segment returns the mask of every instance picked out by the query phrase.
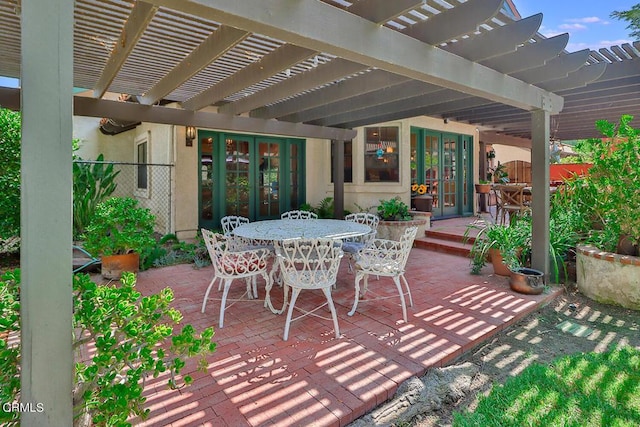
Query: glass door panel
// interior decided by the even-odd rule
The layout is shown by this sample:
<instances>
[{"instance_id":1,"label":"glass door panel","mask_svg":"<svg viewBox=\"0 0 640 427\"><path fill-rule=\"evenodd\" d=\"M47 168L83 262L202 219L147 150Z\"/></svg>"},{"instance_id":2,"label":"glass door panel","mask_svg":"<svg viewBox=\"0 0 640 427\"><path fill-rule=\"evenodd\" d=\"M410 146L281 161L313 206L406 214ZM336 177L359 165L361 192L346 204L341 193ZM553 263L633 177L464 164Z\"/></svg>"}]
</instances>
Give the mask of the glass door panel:
<instances>
[{"instance_id":1,"label":"glass door panel","mask_svg":"<svg viewBox=\"0 0 640 427\"><path fill-rule=\"evenodd\" d=\"M457 200L458 183L457 170L458 147L457 140L457 136L451 135L443 134L442 149L442 156L443 160L441 169L442 177L441 183L442 187L441 196L442 194L442 211L443 215L454 215L458 213Z\"/></svg>"},{"instance_id":2,"label":"glass door panel","mask_svg":"<svg viewBox=\"0 0 640 427\"><path fill-rule=\"evenodd\" d=\"M226 202L225 215L237 215L246 217L250 217L250 145L250 141L234 137L230 137L225 140L225 198Z\"/></svg>"},{"instance_id":3,"label":"glass door panel","mask_svg":"<svg viewBox=\"0 0 640 427\"><path fill-rule=\"evenodd\" d=\"M209 137L210 138L202 138L200 146L201 157L200 166L200 202L201 210L200 214L201 220L205 223L213 220L213 145L213 138Z\"/></svg>"},{"instance_id":4,"label":"glass door panel","mask_svg":"<svg viewBox=\"0 0 640 427\"><path fill-rule=\"evenodd\" d=\"M279 203L280 165L281 158L280 153L280 144L276 142L262 141L258 141L258 160L257 183L256 187L258 190L256 193L257 198L258 218L261 219L272 217L278 217L280 213Z\"/></svg>"}]
</instances>

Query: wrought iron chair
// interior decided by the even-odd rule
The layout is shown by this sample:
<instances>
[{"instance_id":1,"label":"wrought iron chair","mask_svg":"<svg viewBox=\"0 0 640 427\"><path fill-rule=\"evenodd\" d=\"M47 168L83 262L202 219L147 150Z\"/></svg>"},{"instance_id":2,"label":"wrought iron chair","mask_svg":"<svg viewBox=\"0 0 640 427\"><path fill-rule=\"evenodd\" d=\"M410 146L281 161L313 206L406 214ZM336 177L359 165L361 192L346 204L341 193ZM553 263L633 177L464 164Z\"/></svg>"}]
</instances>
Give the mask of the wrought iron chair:
<instances>
[{"instance_id":1,"label":"wrought iron chair","mask_svg":"<svg viewBox=\"0 0 640 427\"><path fill-rule=\"evenodd\" d=\"M353 317L357 308L360 296L364 296L368 288L368 279L369 275L392 277L399 294L404 322L407 322L407 316L405 298L405 293L408 297L410 306L413 306L409 285L404 275L406 263L418 228L414 226L407 228L399 241L380 239L374 239L371 244L358 252L356 259L355 295L353 307L348 315ZM364 277L364 286L360 289L360 282Z\"/></svg>"},{"instance_id":2,"label":"wrought iron chair","mask_svg":"<svg viewBox=\"0 0 640 427\"><path fill-rule=\"evenodd\" d=\"M221 218L221 223L223 230L224 236L230 236L235 228L242 224L246 224L250 222L249 218L244 217L240 216L225 216Z\"/></svg>"},{"instance_id":3,"label":"wrought iron chair","mask_svg":"<svg viewBox=\"0 0 640 427\"><path fill-rule=\"evenodd\" d=\"M309 211L293 210L289 211L288 211L281 214L281 219L318 219L318 215L313 212Z\"/></svg>"},{"instance_id":4,"label":"wrought iron chair","mask_svg":"<svg viewBox=\"0 0 640 427\"><path fill-rule=\"evenodd\" d=\"M206 290L201 310L204 313L211 288L217 279L224 281L223 294L221 300L219 320L219 328L223 327L225 307L230 286L235 279L246 279L246 294L250 300L258 298L257 287L257 276L262 276L266 283L267 295L269 294L271 284L267 269L270 252L267 248L246 249L246 242L233 237L214 233L209 230L202 229L202 233L214 270L214 275ZM265 306L268 302L268 297L265 297Z\"/></svg>"},{"instance_id":5,"label":"wrought iron chair","mask_svg":"<svg viewBox=\"0 0 640 427\"><path fill-rule=\"evenodd\" d=\"M340 263L343 253L340 242L332 239L321 238L317 239L289 239L276 243L276 254L284 285L284 301L281 313L289 303L283 338L287 341L291 322L310 315L326 319L315 312L328 304L332 316L336 339L340 336L336 311L332 300L330 288L335 284ZM292 319L292 313L299 295L303 289L308 290L322 290L326 298L327 302L309 311L299 309L304 314ZM288 293L291 287L291 299L288 303Z\"/></svg>"},{"instance_id":6,"label":"wrought iron chair","mask_svg":"<svg viewBox=\"0 0 640 427\"><path fill-rule=\"evenodd\" d=\"M359 251L365 247L375 238L380 219L377 215L365 212L360 212L346 215L345 220L367 225L372 228L371 232L365 235L351 238L343 239L343 251L347 256L349 261L348 265L349 271L353 271L352 261L357 253Z\"/></svg>"}]
</instances>

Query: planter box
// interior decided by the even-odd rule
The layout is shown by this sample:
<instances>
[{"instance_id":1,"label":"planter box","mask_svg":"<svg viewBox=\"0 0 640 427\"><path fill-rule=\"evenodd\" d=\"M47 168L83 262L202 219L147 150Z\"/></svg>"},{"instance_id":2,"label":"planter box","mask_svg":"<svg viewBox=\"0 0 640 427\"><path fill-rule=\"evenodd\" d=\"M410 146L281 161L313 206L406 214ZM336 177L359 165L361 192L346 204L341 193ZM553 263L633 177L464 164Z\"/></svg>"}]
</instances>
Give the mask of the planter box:
<instances>
[{"instance_id":1,"label":"planter box","mask_svg":"<svg viewBox=\"0 0 640 427\"><path fill-rule=\"evenodd\" d=\"M580 291L588 297L599 302L616 305L635 310L640 310L640 257L622 255L601 251L596 248L588 246L577 246L577 285Z\"/></svg>"},{"instance_id":2,"label":"planter box","mask_svg":"<svg viewBox=\"0 0 640 427\"><path fill-rule=\"evenodd\" d=\"M411 214L414 219L407 221L388 221L382 220L380 221L377 229L376 238L399 241L406 228L413 226L419 227L415 238L420 238L425 236L425 230L428 222L430 222L430 217L431 213L425 212L411 212Z\"/></svg>"}]
</instances>

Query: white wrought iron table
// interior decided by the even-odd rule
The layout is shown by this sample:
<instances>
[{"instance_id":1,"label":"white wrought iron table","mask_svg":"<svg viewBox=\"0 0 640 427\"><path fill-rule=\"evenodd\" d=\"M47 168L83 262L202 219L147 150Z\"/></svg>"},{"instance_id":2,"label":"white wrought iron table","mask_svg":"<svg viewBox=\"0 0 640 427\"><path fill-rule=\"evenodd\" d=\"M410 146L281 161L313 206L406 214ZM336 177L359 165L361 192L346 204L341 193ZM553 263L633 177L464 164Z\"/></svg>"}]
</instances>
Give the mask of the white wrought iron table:
<instances>
[{"instance_id":1,"label":"white wrought iron table","mask_svg":"<svg viewBox=\"0 0 640 427\"><path fill-rule=\"evenodd\" d=\"M371 232L372 228L367 225L348 221L332 219L280 219L272 220L258 221L240 225L234 229L233 234L243 238L261 241L281 241L287 239L314 238L321 238L342 239L356 237L365 235ZM268 283L266 288L265 303L265 307L269 307L271 311L278 314L282 313L282 310L276 310L273 306L270 300L270 294L272 283Z\"/></svg>"}]
</instances>

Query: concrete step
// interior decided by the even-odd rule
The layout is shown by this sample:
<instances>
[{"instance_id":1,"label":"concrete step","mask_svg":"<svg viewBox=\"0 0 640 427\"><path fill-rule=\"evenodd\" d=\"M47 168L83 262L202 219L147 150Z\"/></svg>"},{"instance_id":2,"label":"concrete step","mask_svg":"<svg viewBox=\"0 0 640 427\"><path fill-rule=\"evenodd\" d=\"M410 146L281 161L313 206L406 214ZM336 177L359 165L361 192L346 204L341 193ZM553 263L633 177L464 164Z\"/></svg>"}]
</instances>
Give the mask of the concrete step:
<instances>
[{"instance_id":1,"label":"concrete step","mask_svg":"<svg viewBox=\"0 0 640 427\"><path fill-rule=\"evenodd\" d=\"M469 242L465 244L460 241L424 236L426 237L416 238L415 241L414 246L422 249L432 250L438 252L446 253L463 257L469 257L471 247L472 243ZM452 236L444 236L449 238Z\"/></svg>"},{"instance_id":2,"label":"concrete step","mask_svg":"<svg viewBox=\"0 0 640 427\"><path fill-rule=\"evenodd\" d=\"M459 233L443 230L436 230L430 229L425 231L425 237L441 240L463 243L465 240L464 236ZM467 241L472 245L475 240L475 234L477 234L477 230L473 230L468 237Z\"/></svg>"}]
</instances>

